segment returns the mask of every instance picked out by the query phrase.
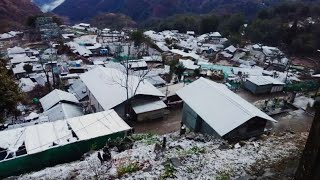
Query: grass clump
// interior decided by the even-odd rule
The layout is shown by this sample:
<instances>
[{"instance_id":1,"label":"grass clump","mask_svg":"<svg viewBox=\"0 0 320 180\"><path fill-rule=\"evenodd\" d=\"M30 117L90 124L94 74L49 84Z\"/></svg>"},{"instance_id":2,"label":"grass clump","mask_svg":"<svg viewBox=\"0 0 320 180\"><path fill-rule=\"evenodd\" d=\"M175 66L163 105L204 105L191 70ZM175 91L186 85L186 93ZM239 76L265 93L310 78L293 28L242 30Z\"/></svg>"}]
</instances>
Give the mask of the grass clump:
<instances>
[{"instance_id":1,"label":"grass clump","mask_svg":"<svg viewBox=\"0 0 320 180\"><path fill-rule=\"evenodd\" d=\"M117 169L117 173L119 177L120 177L126 174L135 172L140 170L139 164L137 162L134 162L121 166Z\"/></svg>"},{"instance_id":2,"label":"grass clump","mask_svg":"<svg viewBox=\"0 0 320 180\"><path fill-rule=\"evenodd\" d=\"M177 171L170 162L168 159L165 165L165 169L164 173L160 176L160 179L163 180L169 178L175 178L177 177L173 174Z\"/></svg>"},{"instance_id":3,"label":"grass clump","mask_svg":"<svg viewBox=\"0 0 320 180\"><path fill-rule=\"evenodd\" d=\"M203 147L193 146L193 147L187 150L182 150L177 153L181 156L191 155L195 154L197 155L206 153L206 149Z\"/></svg>"},{"instance_id":4,"label":"grass clump","mask_svg":"<svg viewBox=\"0 0 320 180\"><path fill-rule=\"evenodd\" d=\"M147 133L149 134L135 134L130 137L133 141L141 141L147 145L150 145L160 142L156 135L152 133Z\"/></svg>"}]
</instances>

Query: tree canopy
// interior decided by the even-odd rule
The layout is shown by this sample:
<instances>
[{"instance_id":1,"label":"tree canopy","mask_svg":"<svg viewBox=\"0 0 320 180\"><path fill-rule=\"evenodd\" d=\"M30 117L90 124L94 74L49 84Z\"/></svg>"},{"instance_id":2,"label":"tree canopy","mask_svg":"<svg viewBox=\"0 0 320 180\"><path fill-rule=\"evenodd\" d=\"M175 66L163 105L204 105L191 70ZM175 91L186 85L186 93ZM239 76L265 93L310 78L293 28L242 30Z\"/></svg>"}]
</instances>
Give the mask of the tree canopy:
<instances>
[{"instance_id":1,"label":"tree canopy","mask_svg":"<svg viewBox=\"0 0 320 180\"><path fill-rule=\"evenodd\" d=\"M282 5L267 9L261 11L257 16L250 24L247 30L246 34L248 39L255 43L261 43L269 45L278 46L284 46L288 53L302 55L311 55L316 52L316 50L320 48L320 25L317 19L320 17L320 5L316 4L311 5L309 4L306 5L297 3L284 3Z\"/></svg>"},{"instance_id":2,"label":"tree canopy","mask_svg":"<svg viewBox=\"0 0 320 180\"><path fill-rule=\"evenodd\" d=\"M5 121L5 115L16 115L18 111L17 108L18 103L24 100L24 97L20 90L18 86L14 81L8 74L8 72L3 61L4 60L0 60L0 123Z\"/></svg>"}]
</instances>

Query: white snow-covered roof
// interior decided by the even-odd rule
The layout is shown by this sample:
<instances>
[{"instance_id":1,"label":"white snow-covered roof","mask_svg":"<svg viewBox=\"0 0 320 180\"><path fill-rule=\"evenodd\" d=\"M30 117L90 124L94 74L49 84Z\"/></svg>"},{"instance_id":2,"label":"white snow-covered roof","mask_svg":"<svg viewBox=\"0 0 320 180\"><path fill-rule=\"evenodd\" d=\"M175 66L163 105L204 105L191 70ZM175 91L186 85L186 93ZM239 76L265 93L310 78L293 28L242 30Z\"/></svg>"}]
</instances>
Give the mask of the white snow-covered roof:
<instances>
[{"instance_id":1,"label":"white snow-covered roof","mask_svg":"<svg viewBox=\"0 0 320 180\"><path fill-rule=\"evenodd\" d=\"M90 139L115 133L125 131L127 131L131 129L117 114L114 110L107 111L73 118L65 120L58 120L58 121L42 123L37 125L32 125L21 128L18 128L4 131L0 131L0 148L5 149L9 153L13 153L19 151L23 144L25 145L25 149L20 150L26 150L27 154L32 154L47 150L51 148L56 146L60 146L72 143L78 141ZM72 130L76 135L78 137L73 137Z\"/></svg>"},{"instance_id":2,"label":"white snow-covered roof","mask_svg":"<svg viewBox=\"0 0 320 180\"><path fill-rule=\"evenodd\" d=\"M43 115L47 116L49 120L49 121L53 121L66 119L75 117L82 116L83 114L82 108L78 106L73 104L64 103L60 103L56 105L43 113Z\"/></svg>"},{"instance_id":3,"label":"white snow-covered roof","mask_svg":"<svg viewBox=\"0 0 320 180\"><path fill-rule=\"evenodd\" d=\"M64 102L79 103L79 102L76 97L72 94L67 92L56 89L54 90L42 98L41 97L40 102L45 112L57 104L58 103L63 101Z\"/></svg>"},{"instance_id":4,"label":"white snow-covered roof","mask_svg":"<svg viewBox=\"0 0 320 180\"><path fill-rule=\"evenodd\" d=\"M222 37L220 33L218 32L214 32L209 35L212 37Z\"/></svg>"},{"instance_id":5,"label":"white snow-covered roof","mask_svg":"<svg viewBox=\"0 0 320 180\"><path fill-rule=\"evenodd\" d=\"M182 56L185 57L190 57L196 60L200 59L200 56L194 53L195 52L187 53L178 49L173 49L169 51L171 51L171 52Z\"/></svg>"},{"instance_id":6,"label":"white snow-covered roof","mask_svg":"<svg viewBox=\"0 0 320 180\"><path fill-rule=\"evenodd\" d=\"M191 35L195 35L195 32L193 31L187 31L186 34Z\"/></svg>"},{"instance_id":7,"label":"white snow-covered roof","mask_svg":"<svg viewBox=\"0 0 320 180\"><path fill-rule=\"evenodd\" d=\"M152 62L153 61L162 62L162 56L160 55L153 55L151 56L146 56L142 57L144 61L148 62L151 61Z\"/></svg>"},{"instance_id":8,"label":"white snow-covered roof","mask_svg":"<svg viewBox=\"0 0 320 180\"><path fill-rule=\"evenodd\" d=\"M166 108L167 107L165 103L161 100L157 100L159 101L152 101L133 103L132 107L136 114L138 114L154 111Z\"/></svg>"},{"instance_id":9,"label":"white snow-covered roof","mask_svg":"<svg viewBox=\"0 0 320 180\"><path fill-rule=\"evenodd\" d=\"M232 45L226 48L225 49L225 50L230 52L231 53L235 53L237 49L237 48Z\"/></svg>"},{"instance_id":10,"label":"white snow-covered roof","mask_svg":"<svg viewBox=\"0 0 320 180\"><path fill-rule=\"evenodd\" d=\"M9 48L7 49L8 55L17 54L21 54L25 53L25 50L23 48L16 46L12 48Z\"/></svg>"},{"instance_id":11,"label":"white snow-covered roof","mask_svg":"<svg viewBox=\"0 0 320 180\"><path fill-rule=\"evenodd\" d=\"M223 57L228 58L234 57L233 56L233 55L228 53L224 51L223 52L219 53L223 55Z\"/></svg>"},{"instance_id":12,"label":"white snow-covered roof","mask_svg":"<svg viewBox=\"0 0 320 180\"><path fill-rule=\"evenodd\" d=\"M186 85L183 83L177 83L179 84L174 84L159 88L158 89L164 94L168 97L176 95L176 92L184 87Z\"/></svg>"},{"instance_id":13,"label":"white snow-covered roof","mask_svg":"<svg viewBox=\"0 0 320 180\"><path fill-rule=\"evenodd\" d=\"M24 92L29 92L33 90L36 85L30 78L21 78L19 81L19 88Z\"/></svg>"},{"instance_id":14,"label":"white snow-covered roof","mask_svg":"<svg viewBox=\"0 0 320 180\"><path fill-rule=\"evenodd\" d=\"M87 96L88 96L87 88L86 87L84 83L80 80L75 80L71 86L68 91L76 96L76 97L79 101L86 97Z\"/></svg>"},{"instance_id":15,"label":"white snow-covered roof","mask_svg":"<svg viewBox=\"0 0 320 180\"><path fill-rule=\"evenodd\" d=\"M13 38L14 36L8 33L3 33L5 34L0 34L0 38L1 40Z\"/></svg>"},{"instance_id":16,"label":"white snow-covered roof","mask_svg":"<svg viewBox=\"0 0 320 180\"><path fill-rule=\"evenodd\" d=\"M40 124L26 127L25 130L25 143L26 149L28 154L32 154L47 150L55 145L64 145L76 140L72 138L72 133L69 129L67 124L66 121L54 121L56 122L46 123Z\"/></svg>"},{"instance_id":17,"label":"white snow-covered roof","mask_svg":"<svg viewBox=\"0 0 320 180\"><path fill-rule=\"evenodd\" d=\"M114 110L108 110L110 111L106 111L73 118L67 120L68 123L79 139L80 140L86 140L111 134L124 131L127 131L131 129L119 116Z\"/></svg>"},{"instance_id":18,"label":"white snow-covered roof","mask_svg":"<svg viewBox=\"0 0 320 180\"><path fill-rule=\"evenodd\" d=\"M12 71L14 75L23 73L27 73L26 72L23 68L23 66L17 66L13 68L12 67ZM25 63L20 63L23 64Z\"/></svg>"},{"instance_id":19,"label":"white snow-covered roof","mask_svg":"<svg viewBox=\"0 0 320 180\"><path fill-rule=\"evenodd\" d=\"M189 70L194 70L199 68L201 66L195 65L193 64L195 64L194 61L187 59L189 60L184 60L180 59L179 62L182 63L185 68Z\"/></svg>"},{"instance_id":20,"label":"white snow-covered roof","mask_svg":"<svg viewBox=\"0 0 320 180\"><path fill-rule=\"evenodd\" d=\"M170 50L165 44L165 42L156 42L156 44L161 50L165 52Z\"/></svg>"},{"instance_id":21,"label":"white snow-covered roof","mask_svg":"<svg viewBox=\"0 0 320 180\"><path fill-rule=\"evenodd\" d=\"M79 26L90 27L90 24L86 23L82 23L78 24Z\"/></svg>"},{"instance_id":22,"label":"white snow-covered roof","mask_svg":"<svg viewBox=\"0 0 320 180\"><path fill-rule=\"evenodd\" d=\"M71 48L69 49L72 49L74 53L79 53L79 55L84 56L88 56L92 54L92 52L90 50L83 46L81 46L77 43L73 42L69 42L65 44Z\"/></svg>"},{"instance_id":23,"label":"white snow-covered roof","mask_svg":"<svg viewBox=\"0 0 320 180\"><path fill-rule=\"evenodd\" d=\"M120 104L125 101L127 97L126 92L125 84L126 80L126 75L124 72L111 68L97 67L81 75L80 77L91 93L100 104L104 110L108 110ZM129 75L128 85L129 89L129 98L133 97L134 95L144 95L157 96L159 97L164 96L162 93L146 80L141 82L137 90L136 94L134 92L138 85L140 80L138 76Z\"/></svg>"},{"instance_id":24,"label":"white snow-covered roof","mask_svg":"<svg viewBox=\"0 0 320 180\"><path fill-rule=\"evenodd\" d=\"M286 84L282 82L269 76L249 76L251 77L247 78L247 80L257 85L267 85L271 84L276 85L282 85Z\"/></svg>"},{"instance_id":25,"label":"white snow-covered roof","mask_svg":"<svg viewBox=\"0 0 320 180\"><path fill-rule=\"evenodd\" d=\"M260 117L267 120L271 121L276 122L274 119L267 115L251 104L242 98L231 91L224 85L214 82L204 78L201 78L187 86L177 92L178 96L191 108L205 121L221 136L225 135L234 129L251 119L255 117Z\"/></svg>"},{"instance_id":26,"label":"white snow-covered roof","mask_svg":"<svg viewBox=\"0 0 320 180\"><path fill-rule=\"evenodd\" d=\"M0 131L0 148L5 149L7 149L8 152L14 152L18 150L21 145L23 144L24 140L25 139L20 137L24 137L25 131L24 133L24 128L18 128L16 129L8 130L4 131Z\"/></svg>"},{"instance_id":27,"label":"white snow-covered roof","mask_svg":"<svg viewBox=\"0 0 320 180\"><path fill-rule=\"evenodd\" d=\"M129 67L134 68L140 68L147 67L147 63L143 60L132 60L134 61L130 61L128 62L129 66Z\"/></svg>"},{"instance_id":28,"label":"white snow-covered roof","mask_svg":"<svg viewBox=\"0 0 320 180\"><path fill-rule=\"evenodd\" d=\"M24 118L26 122L27 121L37 119L39 118L39 114L35 113L36 112L31 112L28 116Z\"/></svg>"},{"instance_id":29,"label":"white snow-covered roof","mask_svg":"<svg viewBox=\"0 0 320 180\"><path fill-rule=\"evenodd\" d=\"M27 56L24 54L17 54L19 55L14 55L12 59L10 60L11 64L26 63L34 62L38 62L39 59L35 57L33 58L31 58Z\"/></svg>"}]
</instances>

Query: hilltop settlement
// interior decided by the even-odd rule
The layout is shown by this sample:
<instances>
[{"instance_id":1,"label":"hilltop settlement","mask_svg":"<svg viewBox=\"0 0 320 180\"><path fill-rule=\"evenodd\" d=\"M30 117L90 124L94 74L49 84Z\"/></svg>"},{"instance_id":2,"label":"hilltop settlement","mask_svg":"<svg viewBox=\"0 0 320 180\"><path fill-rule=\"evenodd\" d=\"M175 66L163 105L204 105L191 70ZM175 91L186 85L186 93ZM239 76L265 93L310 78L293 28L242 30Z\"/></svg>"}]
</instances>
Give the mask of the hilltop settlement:
<instances>
[{"instance_id":1,"label":"hilltop settlement","mask_svg":"<svg viewBox=\"0 0 320 180\"><path fill-rule=\"evenodd\" d=\"M152 30L142 31L133 28L117 29L100 29L87 23L82 23L71 25L59 25L50 17L37 17L33 31L12 31L0 34L0 55L6 71L14 80L20 91L24 96L24 100L18 103L15 113L4 112L5 119L0 126L0 178L13 177L20 179L95 179L165 179L169 178L184 179L228 179L266 177L280 175L272 168L285 160L299 155L305 142L314 114L313 101L318 94L320 74L316 74L320 64L312 58L293 57L279 48L257 43L234 44L218 32L197 34L193 31L180 32L176 30L168 30L157 32Z\"/></svg>"}]
</instances>

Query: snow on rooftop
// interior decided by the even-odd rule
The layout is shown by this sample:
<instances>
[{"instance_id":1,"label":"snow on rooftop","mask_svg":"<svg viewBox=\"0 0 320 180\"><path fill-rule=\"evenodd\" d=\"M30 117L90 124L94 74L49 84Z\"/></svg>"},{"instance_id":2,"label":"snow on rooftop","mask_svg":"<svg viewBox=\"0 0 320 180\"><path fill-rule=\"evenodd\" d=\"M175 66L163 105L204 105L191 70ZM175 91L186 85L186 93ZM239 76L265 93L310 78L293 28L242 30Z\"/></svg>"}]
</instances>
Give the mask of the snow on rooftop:
<instances>
[{"instance_id":1,"label":"snow on rooftop","mask_svg":"<svg viewBox=\"0 0 320 180\"><path fill-rule=\"evenodd\" d=\"M9 48L7 49L8 55L17 54L21 54L25 53L25 50L23 48L16 46L12 48Z\"/></svg>"},{"instance_id":2,"label":"snow on rooftop","mask_svg":"<svg viewBox=\"0 0 320 180\"><path fill-rule=\"evenodd\" d=\"M96 99L104 110L108 110L120 104L125 101L127 96L126 94L125 81L126 77L125 73L117 69L100 67L97 67L85 73L80 76L81 79L87 87L90 92ZM129 99L135 95L146 95L162 97L164 95L151 84L146 80L142 81L138 88L139 81L139 77L131 75L129 75L128 85L129 89ZM138 86L136 94L133 93Z\"/></svg>"},{"instance_id":3,"label":"snow on rooftop","mask_svg":"<svg viewBox=\"0 0 320 180\"><path fill-rule=\"evenodd\" d=\"M277 85L282 85L286 84L282 82L269 76L249 76L251 77L247 78L247 80L255 84L260 86L261 84L261 86L264 85L270 85L268 84Z\"/></svg>"},{"instance_id":4,"label":"snow on rooftop","mask_svg":"<svg viewBox=\"0 0 320 180\"><path fill-rule=\"evenodd\" d=\"M166 108L167 107L165 103L161 100L157 100L159 101L155 101L149 102L151 101L145 102L141 102L133 103L132 107L136 114L138 114L154 111Z\"/></svg>"},{"instance_id":5,"label":"snow on rooftop","mask_svg":"<svg viewBox=\"0 0 320 180\"><path fill-rule=\"evenodd\" d=\"M86 97L87 95L88 97L88 93L85 85L81 80L75 80L71 86L70 87L68 91L76 96L76 97L79 101Z\"/></svg>"},{"instance_id":6,"label":"snow on rooftop","mask_svg":"<svg viewBox=\"0 0 320 180\"><path fill-rule=\"evenodd\" d=\"M230 52L231 53L235 53L237 49L237 48L232 45L226 48L225 49L225 50Z\"/></svg>"},{"instance_id":7,"label":"snow on rooftop","mask_svg":"<svg viewBox=\"0 0 320 180\"><path fill-rule=\"evenodd\" d=\"M169 97L172 96L176 95L176 92L184 87L186 85L183 83L177 83L179 84L174 84L159 88L158 89L164 94Z\"/></svg>"},{"instance_id":8,"label":"snow on rooftop","mask_svg":"<svg viewBox=\"0 0 320 180\"><path fill-rule=\"evenodd\" d=\"M182 63L185 68L189 70L194 70L199 68L201 66L195 65L195 62L191 60L187 59L189 60L184 60L180 59L179 62Z\"/></svg>"},{"instance_id":9,"label":"snow on rooftop","mask_svg":"<svg viewBox=\"0 0 320 180\"><path fill-rule=\"evenodd\" d=\"M214 32L209 35L212 37L222 37L222 35L218 32Z\"/></svg>"},{"instance_id":10,"label":"snow on rooftop","mask_svg":"<svg viewBox=\"0 0 320 180\"><path fill-rule=\"evenodd\" d=\"M47 150L53 147L64 145L77 141L85 140L107 135L119 132L126 131L131 129L118 115L114 110L111 110L103 112L72 118L65 120L60 120L53 122L48 122L35 125L25 126L27 127L13 129L4 131L0 131L0 148L7 150L7 153L16 152L20 149L24 143L27 154L32 154ZM78 137L73 137L72 130L76 135Z\"/></svg>"},{"instance_id":11,"label":"snow on rooftop","mask_svg":"<svg viewBox=\"0 0 320 180\"><path fill-rule=\"evenodd\" d=\"M14 36L8 33L3 33L5 34L0 34L0 40L9 39L14 37Z\"/></svg>"},{"instance_id":12,"label":"snow on rooftop","mask_svg":"<svg viewBox=\"0 0 320 180\"><path fill-rule=\"evenodd\" d=\"M29 92L33 90L36 85L30 78L21 78L19 81L19 88L24 92Z\"/></svg>"},{"instance_id":13,"label":"snow on rooftop","mask_svg":"<svg viewBox=\"0 0 320 180\"><path fill-rule=\"evenodd\" d=\"M156 42L156 44L161 50L165 52L170 50L165 44L164 42Z\"/></svg>"},{"instance_id":14,"label":"snow on rooftop","mask_svg":"<svg viewBox=\"0 0 320 180\"><path fill-rule=\"evenodd\" d=\"M31 58L24 54L19 54L11 56L13 58L10 60L11 64L25 63L38 62L39 59L35 57Z\"/></svg>"},{"instance_id":15,"label":"snow on rooftop","mask_svg":"<svg viewBox=\"0 0 320 180\"><path fill-rule=\"evenodd\" d=\"M108 110L110 111L106 111L73 118L67 120L68 123L79 139L80 140L86 140L94 138L108 135L119 132L126 131L130 130L131 129L119 116L114 110Z\"/></svg>"},{"instance_id":16,"label":"snow on rooftop","mask_svg":"<svg viewBox=\"0 0 320 180\"><path fill-rule=\"evenodd\" d=\"M187 86L177 92L178 96L190 107L205 121L221 136L223 136L244 123L249 120L255 117L260 117L267 120L271 121L276 122L274 119L267 115L251 104L242 98L231 91L225 86L214 82L204 78L201 78Z\"/></svg>"},{"instance_id":17,"label":"snow on rooftop","mask_svg":"<svg viewBox=\"0 0 320 180\"><path fill-rule=\"evenodd\" d=\"M55 122L39 124L40 125L29 126L25 128L25 143L26 149L28 154L32 154L40 152L48 149L56 145L64 145L69 143L73 141L75 141L75 139L73 139L71 130L69 130L68 126L66 122L67 121L55 121Z\"/></svg>"},{"instance_id":18,"label":"snow on rooftop","mask_svg":"<svg viewBox=\"0 0 320 180\"><path fill-rule=\"evenodd\" d=\"M14 129L5 131L0 131L0 148L5 149L10 153L11 152L16 152L23 143L24 141L25 131L24 133L24 128L16 128L18 129Z\"/></svg>"},{"instance_id":19,"label":"snow on rooftop","mask_svg":"<svg viewBox=\"0 0 320 180\"><path fill-rule=\"evenodd\" d=\"M193 52L187 53L181 50L177 49L174 49L170 50L172 53L180 55L184 57L190 57L196 60L200 59L200 56L198 55Z\"/></svg>"},{"instance_id":20,"label":"snow on rooftop","mask_svg":"<svg viewBox=\"0 0 320 180\"><path fill-rule=\"evenodd\" d=\"M75 117L82 116L83 115L83 111L81 107L78 106L73 104L63 103L59 103L59 104L44 112L43 111L43 115L48 117L49 121L53 121L66 119Z\"/></svg>"},{"instance_id":21,"label":"snow on rooftop","mask_svg":"<svg viewBox=\"0 0 320 180\"><path fill-rule=\"evenodd\" d=\"M58 103L64 101L64 102L79 103L79 102L76 97L72 94L67 92L56 89L54 90L42 98L41 97L40 102L45 112L57 104Z\"/></svg>"}]
</instances>

